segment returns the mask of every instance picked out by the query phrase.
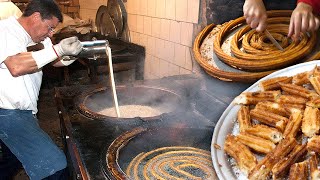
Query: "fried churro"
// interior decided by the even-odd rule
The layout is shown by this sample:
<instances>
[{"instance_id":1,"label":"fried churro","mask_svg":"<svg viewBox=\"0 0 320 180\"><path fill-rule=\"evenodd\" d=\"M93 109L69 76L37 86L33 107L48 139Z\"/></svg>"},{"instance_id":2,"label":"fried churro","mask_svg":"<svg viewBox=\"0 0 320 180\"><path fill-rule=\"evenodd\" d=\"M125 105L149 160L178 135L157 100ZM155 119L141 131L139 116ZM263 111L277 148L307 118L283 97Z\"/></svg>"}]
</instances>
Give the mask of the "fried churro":
<instances>
[{"instance_id":1,"label":"fried churro","mask_svg":"<svg viewBox=\"0 0 320 180\"><path fill-rule=\"evenodd\" d=\"M234 99L234 103L237 104L250 105L254 105L258 103L259 102L266 101L270 101L274 102L279 95L280 97L281 92L279 91L262 91L260 92L244 92L242 93Z\"/></svg>"},{"instance_id":2,"label":"fried churro","mask_svg":"<svg viewBox=\"0 0 320 180\"><path fill-rule=\"evenodd\" d=\"M272 113L280 115L285 117L289 117L291 113L290 111L288 112L283 104L281 104L273 102L267 101L263 101L265 102L259 102L255 107L255 109L260 109L264 111L272 112Z\"/></svg>"},{"instance_id":3,"label":"fried churro","mask_svg":"<svg viewBox=\"0 0 320 180\"><path fill-rule=\"evenodd\" d=\"M254 150L254 151L265 154L269 153L271 150L275 148L275 144L272 141L256 136L245 133L241 133L236 136L236 140L237 140L247 146Z\"/></svg>"},{"instance_id":4,"label":"fried churro","mask_svg":"<svg viewBox=\"0 0 320 180\"><path fill-rule=\"evenodd\" d=\"M248 134L256 136L272 141L273 143L277 143L281 141L283 137L282 133L278 130L275 128L270 127L265 125L260 124L256 124L258 125L255 125L246 129L245 130L244 132Z\"/></svg>"},{"instance_id":5,"label":"fried churro","mask_svg":"<svg viewBox=\"0 0 320 180\"><path fill-rule=\"evenodd\" d=\"M303 145L296 145L292 151L287 156L276 163L272 169L273 179L277 179L282 177L288 172L291 165L293 164L300 158L307 153L307 145L305 144L301 144Z\"/></svg>"},{"instance_id":6,"label":"fried churro","mask_svg":"<svg viewBox=\"0 0 320 180\"><path fill-rule=\"evenodd\" d=\"M290 112L295 109L300 109L298 110L304 111L304 110L306 106L306 104L295 104L285 103L280 104L284 107L285 107L285 109L289 112Z\"/></svg>"},{"instance_id":7,"label":"fried churro","mask_svg":"<svg viewBox=\"0 0 320 180\"><path fill-rule=\"evenodd\" d=\"M289 180L307 180L308 174L308 165L307 161L302 161L304 162L295 163L291 165L290 170L289 176Z\"/></svg>"},{"instance_id":8,"label":"fried churro","mask_svg":"<svg viewBox=\"0 0 320 180\"><path fill-rule=\"evenodd\" d=\"M320 76L313 76L308 78L310 79L309 80L316 92L320 95Z\"/></svg>"},{"instance_id":9,"label":"fried churro","mask_svg":"<svg viewBox=\"0 0 320 180\"><path fill-rule=\"evenodd\" d=\"M314 69L311 70L310 73L311 76L320 76L320 67L316 65L314 68Z\"/></svg>"},{"instance_id":10,"label":"fried churro","mask_svg":"<svg viewBox=\"0 0 320 180\"><path fill-rule=\"evenodd\" d=\"M308 99L306 98L301 97L301 96L286 95L283 95L279 96L276 100L277 103L284 104L302 105L305 106L305 105L308 101Z\"/></svg>"},{"instance_id":11,"label":"fried churro","mask_svg":"<svg viewBox=\"0 0 320 180\"><path fill-rule=\"evenodd\" d=\"M296 96L300 96L307 99L311 98L311 97L315 95L309 90L301 86L296 85L292 84L279 83L281 88L285 93Z\"/></svg>"},{"instance_id":12,"label":"fried churro","mask_svg":"<svg viewBox=\"0 0 320 180\"><path fill-rule=\"evenodd\" d=\"M301 128L304 135L308 137L311 137L318 133L319 133L320 125L319 109L307 106L304 112Z\"/></svg>"},{"instance_id":13,"label":"fried churro","mask_svg":"<svg viewBox=\"0 0 320 180\"><path fill-rule=\"evenodd\" d=\"M283 158L297 145L297 141L293 138L286 138L279 142L275 149L274 149L269 153L260 161L258 163L250 172L248 178L248 179L252 180L256 180L267 179L270 175L270 173L274 165Z\"/></svg>"},{"instance_id":14,"label":"fried churro","mask_svg":"<svg viewBox=\"0 0 320 180\"><path fill-rule=\"evenodd\" d=\"M257 162L256 158L253 153L249 150L249 148L237 140L236 140L235 136L231 135L228 135L226 139L224 148L225 152L236 160L236 162L240 169L241 170L247 174L248 173L256 166Z\"/></svg>"},{"instance_id":15,"label":"fried churro","mask_svg":"<svg viewBox=\"0 0 320 180\"><path fill-rule=\"evenodd\" d=\"M310 173L311 180L319 180L320 178L320 170L318 168L318 158L315 152L311 152L310 155L309 161Z\"/></svg>"},{"instance_id":16,"label":"fried churro","mask_svg":"<svg viewBox=\"0 0 320 180\"><path fill-rule=\"evenodd\" d=\"M256 120L262 123L276 128L282 132L284 132L283 131L285 127L287 122L288 122L288 118L270 112L257 109L254 109L250 111L251 118Z\"/></svg>"},{"instance_id":17,"label":"fried churro","mask_svg":"<svg viewBox=\"0 0 320 180\"><path fill-rule=\"evenodd\" d=\"M291 83L292 79L292 77L289 77L286 76L282 77L277 77L269 79L262 81L259 83L259 87L260 87L262 91L279 90L280 88L280 84L278 83Z\"/></svg>"},{"instance_id":18,"label":"fried churro","mask_svg":"<svg viewBox=\"0 0 320 180\"><path fill-rule=\"evenodd\" d=\"M292 84L299 85L299 86L310 83L309 79L310 73L309 71L304 71L306 72L299 73L293 76L292 80Z\"/></svg>"},{"instance_id":19,"label":"fried churro","mask_svg":"<svg viewBox=\"0 0 320 180\"><path fill-rule=\"evenodd\" d=\"M250 117L250 111L248 106L241 106L241 107L237 114L237 119L239 123L240 132L244 132L245 130L246 129L252 126L251 120Z\"/></svg>"},{"instance_id":20,"label":"fried churro","mask_svg":"<svg viewBox=\"0 0 320 180\"><path fill-rule=\"evenodd\" d=\"M296 109L297 110L293 111L291 115L284 131L283 136L285 138L289 136L294 137L296 136L301 127L303 114L302 113L300 110Z\"/></svg>"},{"instance_id":21,"label":"fried churro","mask_svg":"<svg viewBox=\"0 0 320 180\"><path fill-rule=\"evenodd\" d=\"M319 149L320 145L320 136L316 135L314 136L309 139L308 138L307 147L308 151L313 151L317 153L320 153L320 147Z\"/></svg>"},{"instance_id":22,"label":"fried churro","mask_svg":"<svg viewBox=\"0 0 320 180\"><path fill-rule=\"evenodd\" d=\"M316 108L320 108L320 96L316 97L315 97L306 103L307 106Z\"/></svg>"}]
</instances>

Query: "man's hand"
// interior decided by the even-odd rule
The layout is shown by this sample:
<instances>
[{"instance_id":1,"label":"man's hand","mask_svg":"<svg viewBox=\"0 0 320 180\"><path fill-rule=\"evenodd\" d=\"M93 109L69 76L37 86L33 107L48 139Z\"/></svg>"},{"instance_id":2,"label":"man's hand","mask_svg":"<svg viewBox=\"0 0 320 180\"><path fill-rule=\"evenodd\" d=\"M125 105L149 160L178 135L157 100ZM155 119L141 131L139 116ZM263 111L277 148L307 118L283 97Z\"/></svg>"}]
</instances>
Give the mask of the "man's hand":
<instances>
[{"instance_id":1,"label":"man's hand","mask_svg":"<svg viewBox=\"0 0 320 180\"><path fill-rule=\"evenodd\" d=\"M74 56L79 54L80 53L82 49L82 45L78 39L77 37L68 37L70 38L66 38L60 41L59 44L55 45L54 48L60 57L66 55Z\"/></svg>"},{"instance_id":2,"label":"man's hand","mask_svg":"<svg viewBox=\"0 0 320 180\"><path fill-rule=\"evenodd\" d=\"M262 0L246 0L243 7L244 16L246 19L247 24L252 28L259 32L261 32L265 30L267 25L266 21L267 19L267 15L266 10L264 4Z\"/></svg>"},{"instance_id":3,"label":"man's hand","mask_svg":"<svg viewBox=\"0 0 320 180\"><path fill-rule=\"evenodd\" d=\"M295 40L299 40L300 36L300 33L304 33L308 31L314 31L318 29L320 24L319 20L313 13L313 7L308 4L301 2L299 3L298 3L291 16L288 34L288 37L292 37Z\"/></svg>"}]
</instances>

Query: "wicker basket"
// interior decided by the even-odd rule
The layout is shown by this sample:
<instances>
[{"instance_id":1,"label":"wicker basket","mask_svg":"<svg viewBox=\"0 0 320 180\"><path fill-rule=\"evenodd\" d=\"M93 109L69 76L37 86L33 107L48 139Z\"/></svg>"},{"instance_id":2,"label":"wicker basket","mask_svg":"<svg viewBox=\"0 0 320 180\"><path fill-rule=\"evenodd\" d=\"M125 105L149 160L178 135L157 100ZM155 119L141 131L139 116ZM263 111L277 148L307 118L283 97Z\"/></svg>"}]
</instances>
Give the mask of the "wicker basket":
<instances>
[{"instance_id":1,"label":"wicker basket","mask_svg":"<svg viewBox=\"0 0 320 180\"><path fill-rule=\"evenodd\" d=\"M263 77L277 70L291 65L320 58L319 51L319 41L316 46L317 33L310 33L310 42L306 42L304 46L299 43L295 47L293 43L286 46L285 51L280 53L275 50L271 50L269 55L269 51L264 52L258 50L258 51L267 55L262 56L243 53L245 56L249 56L248 61L234 57L234 54L229 54L223 51L229 51L222 48L223 44L227 44L228 48L234 48L237 44L233 39L241 39L241 37L231 38L233 37L226 37L227 31L233 31L234 36L239 36L239 32L248 27L246 25L243 17L242 17L220 25L211 24L204 28L198 35L195 40L193 48L194 55L196 60L203 69L210 75L221 80L228 81L249 82L254 82ZM281 21L279 26L284 22L289 23L290 11L273 11L267 13L272 17L276 17L274 21ZM237 61L244 66L240 67L232 63L236 63ZM271 27L274 22L269 21ZM264 66L266 63L271 64L265 67ZM242 53L239 49L238 48L238 53ZM274 55L275 59L271 59ZM265 57L269 57L269 59L265 59ZM263 66L260 66L260 61ZM256 63L259 65L255 67ZM209 55L205 54L209 52ZM203 44L205 48L202 47Z\"/></svg>"},{"instance_id":2,"label":"wicker basket","mask_svg":"<svg viewBox=\"0 0 320 180\"><path fill-rule=\"evenodd\" d=\"M235 72L227 71L220 69L217 67L209 63L208 59L204 58L201 54L200 49L200 47L205 39L216 26L217 25L211 24L210 24L201 31L196 38L194 42L193 50L194 54L196 60L203 69L211 76L219 79L225 81L229 81L248 82L254 82L263 77L269 74L274 71L260 72L244 72L246 71L240 72Z\"/></svg>"}]
</instances>

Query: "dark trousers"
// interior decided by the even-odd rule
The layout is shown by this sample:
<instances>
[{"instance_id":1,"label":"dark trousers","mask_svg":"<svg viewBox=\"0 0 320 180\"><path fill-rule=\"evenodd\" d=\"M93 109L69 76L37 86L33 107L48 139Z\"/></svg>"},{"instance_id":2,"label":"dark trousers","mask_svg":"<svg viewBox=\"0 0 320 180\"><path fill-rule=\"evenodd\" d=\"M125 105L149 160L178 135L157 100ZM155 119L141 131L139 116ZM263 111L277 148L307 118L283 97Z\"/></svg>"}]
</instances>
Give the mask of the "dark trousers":
<instances>
[{"instance_id":1,"label":"dark trousers","mask_svg":"<svg viewBox=\"0 0 320 180\"><path fill-rule=\"evenodd\" d=\"M8 180L13 179L13 177L18 171L18 170L22 168L22 164L20 162L16 157L7 147L0 139L0 145L1 149L0 156L0 180ZM62 170L61 170L50 176L43 179L44 180L67 180L69 176L69 174L67 168Z\"/></svg>"},{"instance_id":2,"label":"dark trousers","mask_svg":"<svg viewBox=\"0 0 320 180\"><path fill-rule=\"evenodd\" d=\"M44 180L68 180L69 174L67 168L66 168L64 169L63 169L59 171L58 171L54 174L50 176L43 179Z\"/></svg>"},{"instance_id":3,"label":"dark trousers","mask_svg":"<svg viewBox=\"0 0 320 180\"><path fill-rule=\"evenodd\" d=\"M1 149L0 156L0 180L5 180L12 179L14 175L18 172L18 170L22 168L22 166L20 162L16 157L2 141L0 139L0 145Z\"/></svg>"}]
</instances>

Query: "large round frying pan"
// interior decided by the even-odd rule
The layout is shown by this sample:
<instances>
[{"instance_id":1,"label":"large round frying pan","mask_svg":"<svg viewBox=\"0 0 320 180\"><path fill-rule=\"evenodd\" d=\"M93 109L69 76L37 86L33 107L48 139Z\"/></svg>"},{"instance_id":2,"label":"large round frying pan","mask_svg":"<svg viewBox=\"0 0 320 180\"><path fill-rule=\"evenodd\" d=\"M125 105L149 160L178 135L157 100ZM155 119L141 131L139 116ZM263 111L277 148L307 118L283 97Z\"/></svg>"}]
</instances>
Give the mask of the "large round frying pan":
<instances>
[{"instance_id":1,"label":"large round frying pan","mask_svg":"<svg viewBox=\"0 0 320 180\"><path fill-rule=\"evenodd\" d=\"M144 166L151 157L146 157L141 163L131 162L137 156L145 153L156 152L152 154L161 156L161 153L165 153L169 152L171 154L177 152L172 150L181 149L184 151L188 151L188 150L201 152L205 157L196 156L195 162L191 162L196 164L197 159L203 162L201 166L207 164L207 175L210 174L210 177L205 178L211 179L215 178L215 175L212 164L208 164L211 162L210 147L211 135L214 129L209 127L197 128L189 127L191 128L169 127L161 126L148 127L138 127L124 133L114 140L113 142L106 151L104 170L107 176L117 179L133 178L127 174L129 173L127 168L131 168L133 166ZM176 155L171 159L181 156L189 157L189 153L183 153L180 155ZM190 162L188 162L177 164L177 166L190 166ZM140 171L138 176L143 176ZM145 172L149 173L149 169ZM204 162L202 158L206 159ZM147 156L151 156L151 154Z\"/></svg>"},{"instance_id":2,"label":"large round frying pan","mask_svg":"<svg viewBox=\"0 0 320 180\"><path fill-rule=\"evenodd\" d=\"M181 108L184 107L185 103L179 95L169 90L155 87L141 86L135 85L137 86L120 86L116 87L118 99L119 106L128 105L135 105L148 106L157 110L164 113L169 113ZM131 118L123 117L119 118L105 115L100 113L103 109L110 108L114 107L113 97L112 93L111 88L102 87L104 88L97 88L92 91L84 93L77 97L75 101L77 107L80 113L87 117L94 119L122 120L124 119L129 120L135 118ZM157 119L160 117L156 116L148 117L143 116L138 118L148 120L153 119Z\"/></svg>"}]
</instances>

